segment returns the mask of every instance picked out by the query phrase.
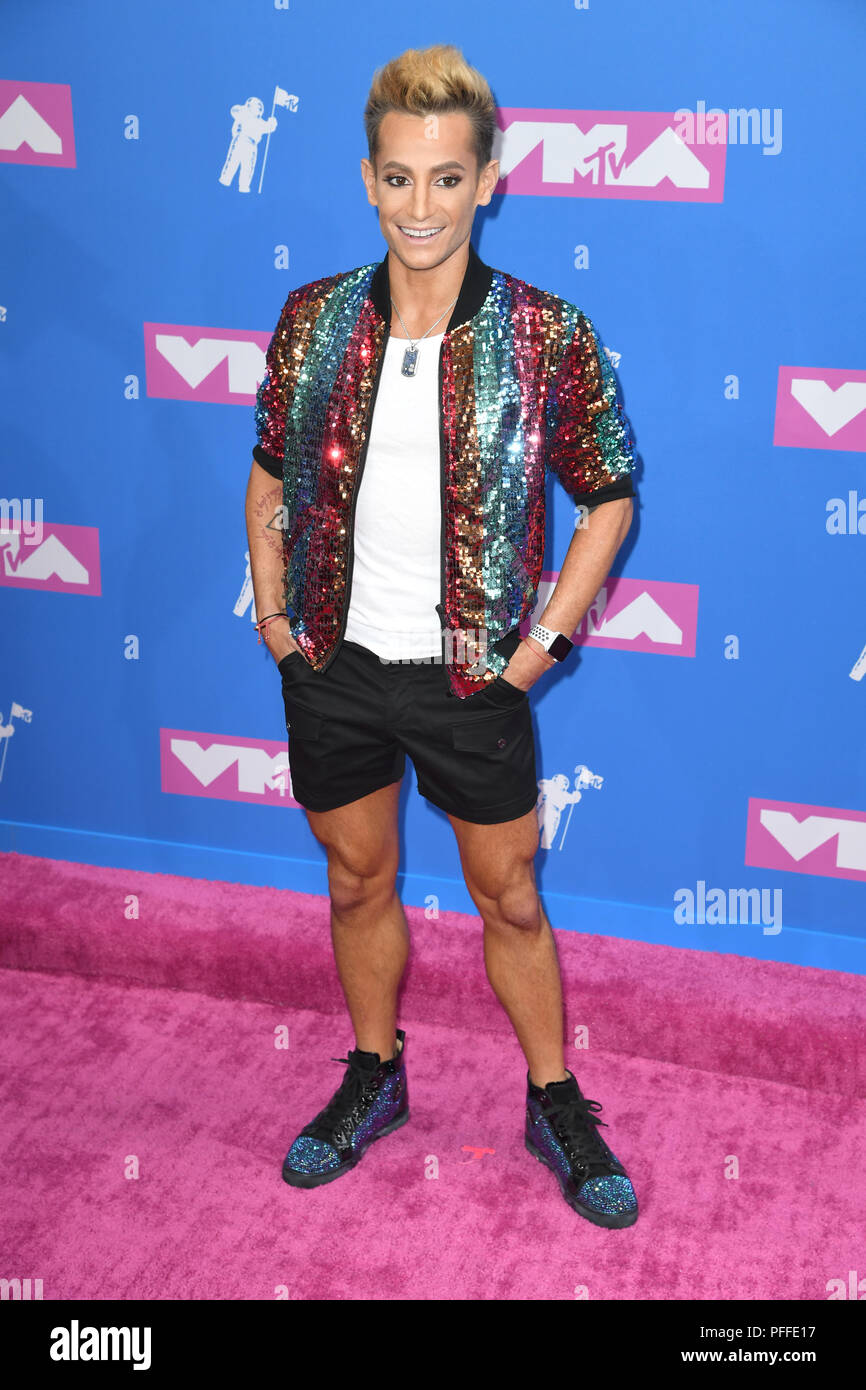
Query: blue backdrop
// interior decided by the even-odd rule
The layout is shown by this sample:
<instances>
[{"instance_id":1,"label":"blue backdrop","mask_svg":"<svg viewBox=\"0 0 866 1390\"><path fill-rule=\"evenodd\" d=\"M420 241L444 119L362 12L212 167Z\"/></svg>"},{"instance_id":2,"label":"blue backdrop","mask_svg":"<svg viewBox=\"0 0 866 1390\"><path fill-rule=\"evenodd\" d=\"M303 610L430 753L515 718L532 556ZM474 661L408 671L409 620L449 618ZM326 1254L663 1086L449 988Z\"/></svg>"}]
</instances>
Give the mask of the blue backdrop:
<instances>
[{"instance_id":1,"label":"blue backdrop","mask_svg":"<svg viewBox=\"0 0 866 1390\"><path fill-rule=\"evenodd\" d=\"M262 782L261 767L286 740L279 676L253 631L245 583L244 496L254 441L253 395L266 345L291 287L382 258L386 249L362 186L363 106L374 69L408 47L451 41L488 77L503 115L502 160L514 173L476 220L473 241L485 261L581 305L612 355L641 458L635 526L613 569L626 616L532 694L541 779L550 793L536 873L554 926L863 972L866 961L866 793L863 565L866 548L866 399L861 268L864 191L852 157L861 126L865 11L856 0L730 0L727 5L636 0L432 6L236 0L149 0L148 6L8 0L0 15L2 458L0 727L0 847L67 859L326 892L325 859L300 810ZM410 763L402 800L404 902L472 911L448 820L419 797ZM545 569L559 570L576 520L568 496L551 485ZM685 134L664 178L675 112L726 112ZM207 760L207 740L246 751L246 765ZM714 889L725 913L700 910ZM628 171L645 149L651 174Z\"/></svg>"}]
</instances>

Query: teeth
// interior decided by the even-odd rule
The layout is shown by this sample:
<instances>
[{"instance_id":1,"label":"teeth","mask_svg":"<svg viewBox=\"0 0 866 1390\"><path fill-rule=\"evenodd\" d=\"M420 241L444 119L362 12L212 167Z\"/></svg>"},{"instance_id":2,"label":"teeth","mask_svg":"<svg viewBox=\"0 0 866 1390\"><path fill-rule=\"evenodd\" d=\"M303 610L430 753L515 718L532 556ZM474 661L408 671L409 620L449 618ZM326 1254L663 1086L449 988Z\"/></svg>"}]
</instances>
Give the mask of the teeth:
<instances>
[{"instance_id":1,"label":"teeth","mask_svg":"<svg viewBox=\"0 0 866 1390\"><path fill-rule=\"evenodd\" d=\"M401 227L404 232L409 235L418 238L424 238L435 234L443 228L439 228L427 229L422 231Z\"/></svg>"}]
</instances>

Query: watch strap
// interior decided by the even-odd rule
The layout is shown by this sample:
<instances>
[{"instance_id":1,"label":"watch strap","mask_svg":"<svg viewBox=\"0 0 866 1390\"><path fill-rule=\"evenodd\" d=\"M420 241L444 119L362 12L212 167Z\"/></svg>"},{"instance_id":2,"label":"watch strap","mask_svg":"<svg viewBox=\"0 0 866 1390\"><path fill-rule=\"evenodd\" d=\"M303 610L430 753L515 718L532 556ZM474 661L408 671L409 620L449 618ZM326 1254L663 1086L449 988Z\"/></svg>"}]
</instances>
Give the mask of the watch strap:
<instances>
[{"instance_id":1,"label":"watch strap","mask_svg":"<svg viewBox=\"0 0 866 1390\"><path fill-rule=\"evenodd\" d=\"M536 623L530 629L527 635L537 640L552 657L558 661L564 660L571 650L574 644L565 634L547 628L543 625Z\"/></svg>"}]
</instances>

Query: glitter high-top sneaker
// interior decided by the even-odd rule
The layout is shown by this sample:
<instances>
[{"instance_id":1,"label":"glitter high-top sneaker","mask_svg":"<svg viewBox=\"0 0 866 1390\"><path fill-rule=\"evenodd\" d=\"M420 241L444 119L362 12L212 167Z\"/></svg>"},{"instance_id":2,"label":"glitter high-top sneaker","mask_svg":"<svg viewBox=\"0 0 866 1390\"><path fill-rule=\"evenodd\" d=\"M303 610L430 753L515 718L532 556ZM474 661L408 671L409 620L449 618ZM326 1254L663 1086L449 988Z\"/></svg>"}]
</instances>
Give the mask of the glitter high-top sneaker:
<instances>
[{"instance_id":1,"label":"glitter high-top sneaker","mask_svg":"<svg viewBox=\"0 0 866 1390\"><path fill-rule=\"evenodd\" d=\"M601 1103L584 1098L574 1075L568 1070L568 1079L539 1088L533 1084L528 1073L525 1141L527 1150L555 1173L565 1199L573 1209L597 1225L619 1229L634 1224L638 1216L638 1205L634 1190L624 1168L599 1134L597 1126L604 1124L593 1112L602 1111Z\"/></svg>"},{"instance_id":2,"label":"glitter high-top sneaker","mask_svg":"<svg viewBox=\"0 0 866 1390\"><path fill-rule=\"evenodd\" d=\"M405 1031L396 1029L397 1051L392 1059L381 1062L377 1052L350 1051L347 1058L332 1058L348 1064L343 1080L332 1099L295 1139L283 1164L282 1175L286 1182L296 1187L310 1188L332 1181L356 1165L372 1142L397 1129L409 1120L408 1096L405 1066Z\"/></svg>"}]
</instances>

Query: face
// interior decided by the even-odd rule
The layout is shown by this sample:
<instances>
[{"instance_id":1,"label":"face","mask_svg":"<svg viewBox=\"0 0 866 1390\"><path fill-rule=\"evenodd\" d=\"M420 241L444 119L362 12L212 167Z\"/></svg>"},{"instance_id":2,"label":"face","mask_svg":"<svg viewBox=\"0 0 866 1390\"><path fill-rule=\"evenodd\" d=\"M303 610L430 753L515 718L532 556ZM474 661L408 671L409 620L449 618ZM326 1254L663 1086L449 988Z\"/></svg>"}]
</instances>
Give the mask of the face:
<instances>
[{"instance_id":1,"label":"face","mask_svg":"<svg viewBox=\"0 0 866 1390\"><path fill-rule=\"evenodd\" d=\"M379 130L379 150L376 170L367 158L360 160L369 202L378 207L381 230L390 250L410 269L429 269L450 257L470 236L476 206L488 204L499 177L499 160L493 160L478 173L470 119L462 112L423 117L392 111L384 117ZM411 236L412 229L432 233L425 236Z\"/></svg>"}]
</instances>

